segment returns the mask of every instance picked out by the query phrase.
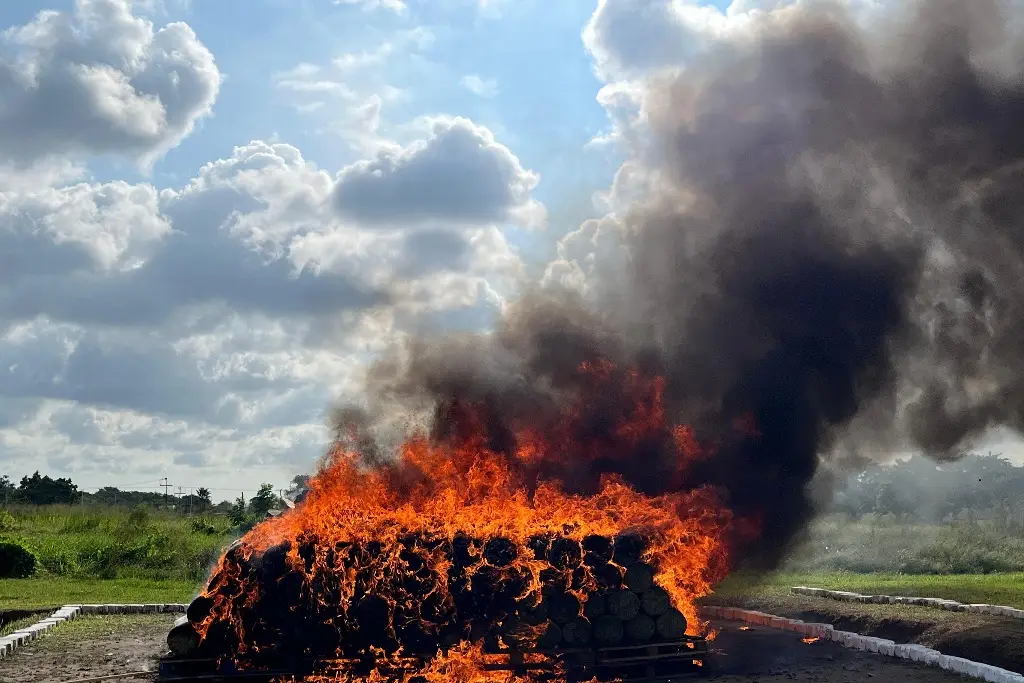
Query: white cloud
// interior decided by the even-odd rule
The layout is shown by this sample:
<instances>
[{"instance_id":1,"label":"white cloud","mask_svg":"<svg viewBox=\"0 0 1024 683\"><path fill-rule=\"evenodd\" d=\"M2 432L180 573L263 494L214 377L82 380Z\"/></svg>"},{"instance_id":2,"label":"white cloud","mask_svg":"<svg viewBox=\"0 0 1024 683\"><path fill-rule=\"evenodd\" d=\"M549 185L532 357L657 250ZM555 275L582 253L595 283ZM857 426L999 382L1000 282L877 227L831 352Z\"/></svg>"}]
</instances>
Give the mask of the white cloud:
<instances>
[{"instance_id":1,"label":"white cloud","mask_svg":"<svg viewBox=\"0 0 1024 683\"><path fill-rule=\"evenodd\" d=\"M359 6L366 10L372 10L381 8L400 13L407 11L407 4L402 0L332 0L333 4L338 5L352 5Z\"/></svg>"},{"instance_id":2,"label":"white cloud","mask_svg":"<svg viewBox=\"0 0 1024 683\"><path fill-rule=\"evenodd\" d=\"M519 258L490 220L536 204L529 194L537 178L484 128L453 118L393 157L416 171L424 153L437 177L457 177L467 162L462 153L477 153L482 167L511 188L489 190L503 200L450 227L450 205L422 203L383 223L340 217L334 201L358 164L336 175L313 165L292 145L254 141L205 166L180 187L159 190L147 184L85 182L56 188L10 188L0 191L0 369L0 446L9 472L47 469L86 481L177 472L180 477L250 486L309 467L324 445L323 414L331 399L356 392L369 359L403 331L438 325L476 329L491 322L522 273ZM467 136L474 144L430 153L447 134Z\"/></svg>"},{"instance_id":3,"label":"white cloud","mask_svg":"<svg viewBox=\"0 0 1024 683\"><path fill-rule=\"evenodd\" d=\"M468 90L479 97L488 98L496 97L499 91L497 81L493 79L484 79L477 75L473 74L464 76L461 80L461 84Z\"/></svg>"},{"instance_id":4,"label":"white cloud","mask_svg":"<svg viewBox=\"0 0 1024 683\"><path fill-rule=\"evenodd\" d=\"M463 118L437 118L430 122L430 136L404 147L390 147L381 150L375 158L358 162L341 170L335 192L335 205L343 217L369 224L387 225L397 223L439 220L457 223L477 223L518 221L526 225L537 225L543 222L543 208L530 196L539 181L538 175L523 168L519 159L506 147L497 142L489 130Z\"/></svg>"},{"instance_id":5,"label":"white cloud","mask_svg":"<svg viewBox=\"0 0 1024 683\"><path fill-rule=\"evenodd\" d=\"M124 154L148 163L188 135L198 120L210 113L222 79L211 54L186 23L172 23L156 30L150 21L133 15L129 0L77 0L70 12L43 11L28 24L9 28L0 35L0 128L0 154L25 167L50 158L100 153Z\"/></svg>"}]
</instances>

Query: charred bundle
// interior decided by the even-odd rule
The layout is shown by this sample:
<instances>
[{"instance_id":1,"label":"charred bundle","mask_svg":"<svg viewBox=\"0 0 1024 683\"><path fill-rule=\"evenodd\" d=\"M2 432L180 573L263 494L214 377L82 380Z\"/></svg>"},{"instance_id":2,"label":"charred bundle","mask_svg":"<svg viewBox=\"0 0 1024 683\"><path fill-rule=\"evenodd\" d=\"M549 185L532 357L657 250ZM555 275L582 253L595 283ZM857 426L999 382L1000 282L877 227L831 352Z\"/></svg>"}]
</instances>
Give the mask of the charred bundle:
<instances>
[{"instance_id":1,"label":"charred bundle","mask_svg":"<svg viewBox=\"0 0 1024 683\"><path fill-rule=\"evenodd\" d=\"M521 542L501 537L482 539L463 534L442 538L425 534L407 534L394 543L338 543L328 546L308 537L259 551L238 543L228 551L204 593L193 601L184 620L169 633L168 644L175 656L230 657L254 667L272 668L295 656L311 660L343 658L363 659L384 653L428 658L462 642L484 643L485 650L563 650L678 640L686 634L687 619L672 606L669 594L656 583L656 567L644 561L648 542L642 534L630 532L612 538L593 535L580 539L556 535L538 535Z\"/></svg>"}]
</instances>

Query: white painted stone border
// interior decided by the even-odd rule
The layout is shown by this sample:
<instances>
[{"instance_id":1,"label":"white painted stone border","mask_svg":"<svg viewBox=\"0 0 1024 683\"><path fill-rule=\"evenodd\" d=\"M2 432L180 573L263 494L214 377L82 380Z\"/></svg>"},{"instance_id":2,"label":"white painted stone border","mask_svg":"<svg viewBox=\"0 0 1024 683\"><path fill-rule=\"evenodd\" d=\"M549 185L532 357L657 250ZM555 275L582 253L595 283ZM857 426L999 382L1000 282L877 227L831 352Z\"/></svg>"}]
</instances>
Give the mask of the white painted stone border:
<instances>
[{"instance_id":1,"label":"white painted stone border","mask_svg":"<svg viewBox=\"0 0 1024 683\"><path fill-rule=\"evenodd\" d=\"M922 663L994 683L1024 683L1024 676L1001 668L957 657L945 655L933 649L913 644L897 644L891 640L860 635L856 633L836 630L831 624L811 623L738 608L709 606L702 608L702 617L738 621L794 632L807 637L816 637L838 643L845 647Z\"/></svg>"},{"instance_id":2,"label":"white painted stone border","mask_svg":"<svg viewBox=\"0 0 1024 683\"><path fill-rule=\"evenodd\" d=\"M944 599L879 595L866 595L853 592L798 586L791 589L793 593L801 595L825 598L840 601L876 604L888 604L911 605L936 608L950 611L976 613L1024 620L1024 610L1005 606L982 604L966 604Z\"/></svg>"},{"instance_id":3,"label":"white painted stone border","mask_svg":"<svg viewBox=\"0 0 1024 683\"><path fill-rule=\"evenodd\" d=\"M46 618L30 626L0 638L0 659L10 657L19 648L40 637L62 623L86 614L127 614L150 613L184 613L188 606L184 604L173 603L171 604L99 604L65 605Z\"/></svg>"}]
</instances>

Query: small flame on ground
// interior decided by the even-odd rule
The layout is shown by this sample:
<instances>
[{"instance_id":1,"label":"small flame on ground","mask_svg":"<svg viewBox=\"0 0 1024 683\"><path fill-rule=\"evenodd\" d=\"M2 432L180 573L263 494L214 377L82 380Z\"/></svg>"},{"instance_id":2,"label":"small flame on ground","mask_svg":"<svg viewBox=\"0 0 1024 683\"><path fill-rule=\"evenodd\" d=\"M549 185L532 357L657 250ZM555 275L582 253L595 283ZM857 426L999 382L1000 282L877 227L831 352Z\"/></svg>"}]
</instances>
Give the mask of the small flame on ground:
<instances>
[{"instance_id":1,"label":"small flame on ground","mask_svg":"<svg viewBox=\"0 0 1024 683\"><path fill-rule=\"evenodd\" d=\"M821 639L818 637L808 637L802 639L802 642L808 644L812 644L817 642Z\"/></svg>"},{"instance_id":2,"label":"small flame on ground","mask_svg":"<svg viewBox=\"0 0 1024 683\"><path fill-rule=\"evenodd\" d=\"M743 631L747 631L751 630L751 627L749 626L741 626L740 625L739 630Z\"/></svg>"}]
</instances>

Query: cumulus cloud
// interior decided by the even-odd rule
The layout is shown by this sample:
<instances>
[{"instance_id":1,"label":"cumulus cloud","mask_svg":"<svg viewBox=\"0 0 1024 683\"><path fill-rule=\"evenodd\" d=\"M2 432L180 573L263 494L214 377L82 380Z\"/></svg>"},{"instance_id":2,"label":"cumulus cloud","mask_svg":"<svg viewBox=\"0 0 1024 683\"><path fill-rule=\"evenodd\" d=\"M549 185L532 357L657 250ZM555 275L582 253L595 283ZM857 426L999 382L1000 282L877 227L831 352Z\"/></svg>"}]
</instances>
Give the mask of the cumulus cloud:
<instances>
[{"instance_id":1,"label":"cumulus cloud","mask_svg":"<svg viewBox=\"0 0 1024 683\"><path fill-rule=\"evenodd\" d=\"M484 128L460 119L435 126L426 138L366 163L392 159L399 183L409 182L408 173L428 172L458 182L469 168L488 173L485 184L469 190L498 201L451 221L455 204L421 202L383 220L371 210L341 214L338 202L358 163L335 174L316 166L291 144L253 141L206 165L179 187L159 189L147 183L85 181L63 187L0 187L0 441L12 468L35 469L40 458L61 472L142 471L132 460L144 454L151 467L198 468L230 477L231 466L305 468L321 452L326 436L322 416L332 398L356 392L367 358L408 330L436 326L478 329L496 316L521 274L520 259L493 222L528 209L541 210L529 194L538 179ZM462 201L453 188L440 186L448 202ZM472 144L444 139L466 131Z\"/></svg>"},{"instance_id":2,"label":"cumulus cloud","mask_svg":"<svg viewBox=\"0 0 1024 683\"><path fill-rule=\"evenodd\" d=\"M222 81L213 56L187 24L177 22L155 29L151 22L133 14L130 0L77 0L69 12L43 11L27 24L10 28L0 34L0 147L0 154L24 166L56 156L113 153L149 161L178 143L211 109Z\"/></svg>"},{"instance_id":3,"label":"cumulus cloud","mask_svg":"<svg viewBox=\"0 0 1024 683\"><path fill-rule=\"evenodd\" d=\"M514 220L533 226L543 220L542 207L530 196L539 181L539 175L523 168L519 159L506 147L498 142L488 129L463 118L439 118L431 123L429 137L404 147L391 147L381 150L375 158L358 162L343 169L339 175L334 197L336 209L346 218L373 225L390 225L403 222L443 221L473 224Z\"/></svg>"}]
</instances>

